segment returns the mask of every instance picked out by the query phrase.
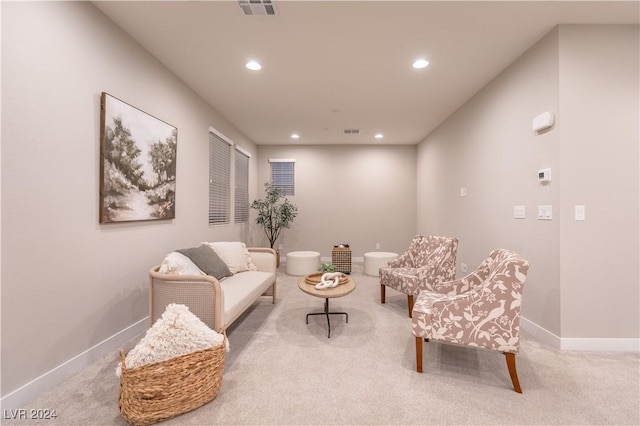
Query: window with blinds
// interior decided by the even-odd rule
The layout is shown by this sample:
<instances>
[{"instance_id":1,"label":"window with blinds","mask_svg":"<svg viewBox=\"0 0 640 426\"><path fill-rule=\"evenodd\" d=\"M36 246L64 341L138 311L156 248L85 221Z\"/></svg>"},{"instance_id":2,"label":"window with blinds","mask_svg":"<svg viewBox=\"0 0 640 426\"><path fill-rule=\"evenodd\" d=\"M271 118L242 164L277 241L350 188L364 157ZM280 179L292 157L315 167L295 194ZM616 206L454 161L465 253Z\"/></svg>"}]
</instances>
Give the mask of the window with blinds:
<instances>
[{"instance_id":1,"label":"window with blinds","mask_svg":"<svg viewBox=\"0 0 640 426\"><path fill-rule=\"evenodd\" d=\"M290 196L295 195L295 185L294 172L295 160L291 159L270 159L271 177L271 182L273 187L277 188L280 194L284 196Z\"/></svg>"},{"instance_id":2,"label":"window with blinds","mask_svg":"<svg viewBox=\"0 0 640 426\"><path fill-rule=\"evenodd\" d=\"M248 198L249 178L249 161L250 155L239 147L235 147L235 175L234 220L236 224L248 223L249 215L249 202Z\"/></svg>"},{"instance_id":3,"label":"window with blinds","mask_svg":"<svg viewBox=\"0 0 640 426\"><path fill-rule=\"evenodd\" d=\"M230 202L231 192L230 188L231 170L231 144L215 133L210 130L209 135L209 225L230 224Z\"/></svg>"}]
</instances>

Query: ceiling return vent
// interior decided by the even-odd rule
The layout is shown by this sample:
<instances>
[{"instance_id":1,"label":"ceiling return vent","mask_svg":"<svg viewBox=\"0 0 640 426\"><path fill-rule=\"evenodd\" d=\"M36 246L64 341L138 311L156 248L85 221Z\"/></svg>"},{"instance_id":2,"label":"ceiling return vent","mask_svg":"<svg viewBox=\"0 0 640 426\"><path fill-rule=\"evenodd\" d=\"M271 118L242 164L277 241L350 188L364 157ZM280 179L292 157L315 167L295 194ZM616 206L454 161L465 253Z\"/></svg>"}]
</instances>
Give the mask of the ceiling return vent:
<instances>
[{"instance_id":1,"label":"ceiling return vent","mask_svg":"<svg viewBox=\"0 0 640 426\"><path fill-rule=\"evenodd\" d=\"M360 129L344 129L344 134L349 134L358 135L360 133Z\"/></svg>"},{"instance_id":2,"label":"ceiling return vent","mask_svg":"<svg viewBox=\"0 0 640 426\"><path fill-rule=\"evenodd\" d=\"M273 0L238 0L238 4L243 11L245 15L252 16L275 16L275 6Z\"/></svg>"}]
</instances>

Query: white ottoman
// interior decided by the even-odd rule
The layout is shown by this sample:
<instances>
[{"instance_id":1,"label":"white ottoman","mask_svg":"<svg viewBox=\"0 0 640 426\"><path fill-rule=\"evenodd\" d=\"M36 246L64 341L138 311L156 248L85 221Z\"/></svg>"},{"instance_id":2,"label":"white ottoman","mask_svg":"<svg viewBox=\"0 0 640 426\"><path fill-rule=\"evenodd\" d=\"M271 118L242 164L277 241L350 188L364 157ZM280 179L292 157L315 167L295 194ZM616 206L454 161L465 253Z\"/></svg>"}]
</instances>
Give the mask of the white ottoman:
<instances>
[{"instance_id":1,"label":"white ottoman","mask_svg":"<svg viewBox=\"0 0 640 426\"><path fill-rule=\"evenodd\" d=\"M388 252L369 252L364 254L364 272L366 275L377 276L379 275L379 268L386 267L388 262L398 257L398 253Z\"/></svg>"},{"instance_id":2,"label":"white ottoman","mask_svg":"<svg viewBox=\"0 0 640 426\"><path fill-rule=\"evenodd\" d=\"M286 273L289 275L302 276L318 272L320 265L320 253L313 251L295 251L287 253L286 258Z\"/></svg>"}]
</instances>

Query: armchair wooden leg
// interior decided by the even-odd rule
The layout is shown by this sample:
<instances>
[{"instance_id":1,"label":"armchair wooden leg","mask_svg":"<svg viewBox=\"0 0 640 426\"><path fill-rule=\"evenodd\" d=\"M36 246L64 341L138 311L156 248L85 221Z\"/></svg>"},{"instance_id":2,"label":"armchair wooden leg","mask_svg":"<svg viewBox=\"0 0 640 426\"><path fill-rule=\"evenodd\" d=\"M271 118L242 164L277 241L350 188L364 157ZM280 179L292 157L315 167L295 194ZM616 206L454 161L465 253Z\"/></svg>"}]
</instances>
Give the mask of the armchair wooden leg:
<instances>
[{"instance_id":1,"label":"armchair wooden leg","mask_svg":"<svg viewBox=\"0 0 640 426\"><path fill-rule=\"evenodd\" d=\"M415 337L416 353L416 370L417 372L422 373L423 371L422 356L422 338L420 337Z\"/></svg>"},{"instance_id":2,"label":"armchair wooden leg","mask_svg":"<svg viewBox=\"0 0 640 426\"><path fill-rule=\"evenodd\" d=\"M515 354L513 353L505 353L506 360L508 369L512 382L514 389L517 393L522 393L518 378L516 369Z\"/></svg>"},{"instance_id":3,"label":"armchair wooden leg","mask_svg":"<svg viewBox=\"0 0 640 426\"><path fill-rule=\"evenodd\" d=\"M408 295L408 310L409 318L412 318L412 311L414 304L414 296L412 295Z\"/></svg>"},{"instance_id":4,"label":"armchair wooden leg","mask_svg":"<svg viewBox=\"0 0 640 426\"><path fill-rule=\"evenodd\" d=\"M381 284L380 285L380 292L381 290L380 296L381 300L381 304L384 304L385 302L385 285Z\"/></svg>"}]
</instances>

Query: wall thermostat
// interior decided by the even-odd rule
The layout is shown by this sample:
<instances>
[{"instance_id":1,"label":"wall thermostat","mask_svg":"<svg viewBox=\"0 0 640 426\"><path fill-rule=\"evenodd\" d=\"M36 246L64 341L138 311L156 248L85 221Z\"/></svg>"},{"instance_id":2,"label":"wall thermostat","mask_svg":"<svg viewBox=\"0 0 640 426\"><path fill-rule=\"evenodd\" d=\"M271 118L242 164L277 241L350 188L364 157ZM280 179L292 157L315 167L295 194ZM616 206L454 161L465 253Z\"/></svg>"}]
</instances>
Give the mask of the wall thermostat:
<instances>
[{"instance_id":1,"label":"wall thermostat","mask_svg":"<svg viewBox=\"0 0 640 426\"><path fill-rule=\"evenodd\" d=\"M538 172L538 179L539 183L547 183L551 182L551 170L550 168L546 168L544 169L540 169Z\"/></svg>"}]
</instances>

